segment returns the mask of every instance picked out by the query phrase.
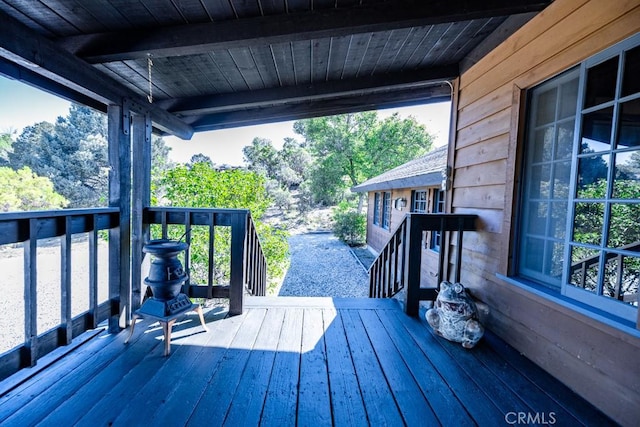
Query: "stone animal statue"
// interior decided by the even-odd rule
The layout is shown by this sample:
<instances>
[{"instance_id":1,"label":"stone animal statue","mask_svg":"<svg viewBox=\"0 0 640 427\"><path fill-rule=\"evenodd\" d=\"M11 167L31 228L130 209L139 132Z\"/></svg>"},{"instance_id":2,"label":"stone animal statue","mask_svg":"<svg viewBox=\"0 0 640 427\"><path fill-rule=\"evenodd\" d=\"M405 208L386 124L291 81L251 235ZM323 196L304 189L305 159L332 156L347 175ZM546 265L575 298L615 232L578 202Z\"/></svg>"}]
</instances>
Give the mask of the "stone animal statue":
<instances>
[{"instance_id":1,"label":"stone animal statue","mask_svg":"<svg viewBox=\"0 0 640 427\"><path fill-rule=\"evenodd\" d=\"M435 332L439 335L451 341L460 342L464 348L470 348L474 347L484 334L484 329L478 320L478 311L476 305L469 295L464 287L459 283L453 284L444 280L440 285L440 289L433 308L429 309L426 313L426 319Z\"/></svg>"}]
</instances>

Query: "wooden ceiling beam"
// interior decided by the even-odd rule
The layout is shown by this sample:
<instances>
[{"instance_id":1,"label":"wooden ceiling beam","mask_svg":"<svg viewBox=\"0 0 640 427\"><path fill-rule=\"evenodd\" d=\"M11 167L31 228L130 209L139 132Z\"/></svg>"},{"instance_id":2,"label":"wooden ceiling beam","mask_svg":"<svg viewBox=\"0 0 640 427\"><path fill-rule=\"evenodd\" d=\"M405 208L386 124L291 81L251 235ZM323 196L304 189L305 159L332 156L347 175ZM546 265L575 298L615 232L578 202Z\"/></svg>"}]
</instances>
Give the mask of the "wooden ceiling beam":
<instances>
[{"instance_id":1,"label":"wooden ceiling beam","mask_svg":"<svg viewBox=\"0 0 640 427\"><path fill-rule=\"evenodd\" d=\"M317 83L308 85L294 87L284 87L206 96L170 100L159 103L168 111L181 117L208 114L222 113L235 110L316 101L328 99L362 96L376 93L414 89L437 85L452 80L458 76L458 65L448 65L418 71L386 74L379 76L370 76L344 80Z\"/></svg>"},{"instance_id":2,"label":"wooden ceiling beam","mask_svg":"<svg viewBox=\"0 0 640 427\"><path fill-rule=\"evenodd\" d=\"M351 8L316 10L312 12L205 23L90 34L57 39L58 45L90 63L102 63L143 58L149 55L160 57L200 54L214 50L308 40L390 30L409 27L430 25L539 11L550 4L552 0L487 0L481 1L451 0L426 1L422 0L399 1L368 4Z\"/></svg>"},{"instance_id":3,"label":"wooden ceiling beam","mask_svg":"<svg viewBox=\"0 0 640 427\"><path fill-rule=\"evenodd\" d=\"M190 139L193 133L191 126L154 104L149 104L145 98L125 87L112 78L100 72L90 65L64 50L48 39L36 33L6 14L0 12L0 57L24 69L31 78L33 84L37 84L34 74L40 75L51 83L46 89L56 93L60 85L71 90L60 95L67 96L73 92L85 97L89 97L103 104L120 104L126 99L135 113L150 113L154 126L163 132L172 134L184 139Z\"/></svg>"},{"instance_id":4,"label":"wooden ceiling beam","mask_svg":"<svg viewBox=\"0 0 640 427\"><path fill-rule=\"evenodd\" d=\"M340 114L380 109L395 108L447 101L451 100L451 90L449 84L443 84L383 93L375 93L347 98L317 100L304 103L304 108L300 107L299 103L253 108L205 115L200 118L195 117L191 124L196 132L216 130L255 125Z\"/></svg>"}]
</instances>

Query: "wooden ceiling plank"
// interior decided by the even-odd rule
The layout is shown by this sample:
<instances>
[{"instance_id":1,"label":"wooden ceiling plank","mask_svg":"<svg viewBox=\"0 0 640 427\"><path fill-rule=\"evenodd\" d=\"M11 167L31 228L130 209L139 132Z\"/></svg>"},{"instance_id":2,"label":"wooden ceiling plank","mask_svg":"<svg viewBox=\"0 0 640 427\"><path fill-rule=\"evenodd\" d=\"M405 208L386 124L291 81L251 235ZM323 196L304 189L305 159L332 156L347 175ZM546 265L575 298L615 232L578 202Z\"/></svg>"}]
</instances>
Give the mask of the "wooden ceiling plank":
<instances>
[{"instance_id":1,"label":"wooden ceiling plank","mask_svg":"<svg viewBox=\"0 0 640 427\"><path fill-rule=\"evenodd\" d=\"M78 34L78 29L65 19L48 8L41 7L38 3L31 0L4 0L5 3L12 7L12 13L7 13L20 22L32 28L45 28L47 32L51 33L59 37L74 35ZM32 25L35 21L36 25Z\"/></svg>"},{"instance_id":2,"label":"wooden ceiling plank","mask_svg":"<svg viewBox=\"0 0 640 427\"><path fill-rule=\"evenodd\" d=\"M279 43L271 45L271 49L276 68L280 86L294 86L296 81L294 73L291 49L289 43Z\"/></svg>"},{"instance_id":3,"label":"wooden ceiling plank","mask_svg":"<svg viewBox=\"0 0 640 427\"><path fill-rule=\"evenodd\" d=\"M391 32L385 33L372 33L370 42L367 47L358 75L363 76L372 75L380 57L383 53Z\"/></svg>"},{"instance_id":4,"label":"wooden ceiling plank","mask_svg":"<svg viewBox=\"0 0 640 427\"><path fill-rule=\"evenodd\" d=\"M318 39L312 40L313 51L313 55L311 59L311 71L312 83L322 82L326 80L326 74L327 64L329 60L330 46L330 39L326 38Z\"/></svg>"},{"instance_id":5,"label":"wooden ceiling plank","mask_svg":"<svg viewBox=\"0 0 640 427\"><path fill-rule=\"evenodd\" d=\"M393 64L398 53L405 45L412 29L400 29L398 30L394 30L389 33L389 38L374 67L373 73L386 73Z\"/></svg>"},{"instance_id":6,"label":"wooden ceiling plank","mask_svg":"<svg viewBox=\"0 0 640 427\"><path fill-rule=\"evenodd\" d=\"M275 87L279 85L277 74L271 51L268 46L254 47L249 49L265 87Z\"/></svg>"},{"instance_id":7,"label":"wooden ceiling plank","mask_svg":"<svg viewBox=\"0 0 640 427\"><path fill-rule=\"evenodd\" d=\"M295 69L295 79L296 85L305 85L311 83L311 58L310 51L311 41L299 41L290 43L290 48Z\"/></svg>"},{"instance_id":8,"label":"wooden ceiling plank","mask_svg":"<svg viewBox=\"0 0 640 427\"><path fill-rule=\"evenodd\" d=\"M248 88L247 82L241 76L228 50L221 50L210 53L220 70L228 70L237 69L233 72L226 72L223 74L234 92L247 90Z\"/></svg>"},{"instance_id":9,"label":"wooden ceiling plank","mask_svg":"<svg viewBox=\"0 0 640 427\"><path fill-rule=\"evenodd\" d=\"M0 14L0 19L3 23L0 27L0 56L21 66L82 94L91 97L104 104L113 103L120 104L123 99L129 99L133 108L141 112L149 112L156 126L162 130L185 139L190 139L194 131L190 126L169 113L154 106L149 105L145 98L127 88L113 79L103 74L85 62L62 50L51 41L31 30L19 22L4 14Z\"/></svg>"},{"instance_id":10,"label":"wooden ceiling plank","mask_svg":"<svg viewBox=\"0 0 640 427\"><path fill-rule=\"evenodd\" d=\"M134 28L134 22L137 26L137 21L131 15L132 5L136 4L132 1L127 9L127 13L121 13L119 9L113 5L112 1L104 0L94 0L92 1L82 1L81 5L95 20L99 19L103 26L107 28L110 31L129 29Z\"/></svg>"},{"instance_id":11,"label":"wooden ceiling plank","mask_svg":"<svg viewBox=\"0 0 640 427\"><path fill-rule=\"evenodd\" d=\"M409 2L406 7L398 7L397 2L376 4L349 9L331 9L312 12L242 19L212 23L167 26L150 29L89 34L63 38L57 40L62 47L92 63L138 58L151 53L157 56L190 55L215 50L250 46L256 44L268 44L343 36L351 34L385 31L395 29L501 16L543 9L551 0L494 0L490 2L469 2L465 0L451 0L444 2Z\"/></svg>"},{"instance_id":12,"label":"wooden ceiling plank","mask_svg":"<svg viewBox=\"0 0 640 427\"><path fill-rule=\"evenodd\" d=\"M243 48L241 49L229 49L229 54L250 91L251 90L261 89L265 87L264 82L249 48Z\"/></svg>"},{"instance_id":13,"label":"wooden ceiling plank","mask_svg":"<svg viewBox=\"0 0 640 427\"><path fill-rule=\"evenodd\" d=\"M201 0L201 4L202 3L208 15L212 17L212 21L220 21L234 19L235 17L233 10L230 5L228 1L216 0Z\"/></svg>"},{"instance_id":14,"label":"wooden ceiling plank","mask_svg":"<svg viewBox=\"0 0 640 427\"><path fill-rule=\"evenodd\" d=\"M100 31L109 31L110 29L86 10L81 3L74 1L71 3L67 1L53 0L39 0L43 4L67 21L81 33Z\"/></svg>"},{"instance_id":15,"label":"wooden ceiling plank","mask_svg":"<svg viewBox=\"0 0 640 427\"><path fill-rule=\"evenodd\" d=\"M231 93L169 101L161 104L173 113L183 116L220 112L246 108L252 108L296 102L313 101L323 99L383 92L398 91L409 89L419 89L432 86L440 82L451 80L458 75L457 66L448 66L422 70L418 72L389 74L378 76L328 82L320 82L302 87L286 87Z\"/></svg>"},{"instance_id":16,"label":"wooden ceiling plank","mask_svg":"<svg viewBox=\"0 0 640 427\"><path fill-rule=\"evenodd\" d=\"M238 18L245 18L256 17L261 16L261 12L256 0L229 0L237 14Z\"/></svg>"},{"instance_id":17,"label":"wooden ceiling plank","mask_svg":"<svg viewBox=\"0 0 640 427\"><path fill-rule=\"evenodd\" d=\"M185 18L178 9L175 8L171 0L139 0L154 18L157 23L163 26L166 25L173 25L188 24Z\"/></svg>"},{"instance_id":18,"label":"wooden ceiling plank","mask_svg":"<svg viewBox=\"0 0 640 427\"><path fill-rule=\"evenodd\" d=\"M342 37L333 38L327 70L327 80L338 80L342 78L344 66L349 52L349 44L350 36L342 36Z\"/></svg>"},{"instance_id":19,"label":"wooden ceiling plank","mask_svg":"<svg viewBox=\"0 0 640 427\"><path fill-rule=\"evenodd\" d=\"M438 40L430 51L426 53L419 63L417 67L424 67L439 63L449 63L458 62L451 58L447 58L445 54L451 46L461 39L469 27L474 22L478 25L478 21L461 21L459 22L449 24L447 29Z\"/></svg>"}]
</instances>

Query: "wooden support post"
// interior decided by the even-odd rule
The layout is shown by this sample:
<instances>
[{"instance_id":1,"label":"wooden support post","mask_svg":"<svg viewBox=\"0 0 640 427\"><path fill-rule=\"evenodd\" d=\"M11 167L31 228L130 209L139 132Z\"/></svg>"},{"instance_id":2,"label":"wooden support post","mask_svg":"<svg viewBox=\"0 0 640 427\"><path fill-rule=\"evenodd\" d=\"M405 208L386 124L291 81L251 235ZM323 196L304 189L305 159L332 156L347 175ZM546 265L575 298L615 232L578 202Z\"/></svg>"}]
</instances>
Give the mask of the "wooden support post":
<instances>
[{"instance_id":1,"label":"wooden support post","mask_svg":"<svg viewBox=\"0 0 640 427\"><path fill-rule=\"evenodd\" d=\"M407 214L407 230L405 234L405 240L407 247L405 262L405 275L406 293L405 310L406 314L414 317L418 316L420 297L421 256L422 250L422 230L419 224L418 218L413 218L413 215Z\"/></svg>"},{"instance_id":2,"label":"wooden support post","mask_svg":"<svg viewBox=\"0 0 640 427\"><path fill-rule=\"evenodd\" d=\"M146 273L141 270L145 255L142 251L143 246L149 239L149 226L144 223L144 211L150 204L151 160L151 133L152 127L150 117L146 115L134 115L133 120L133 127L132 156L133 160L132 215L132 241L131 254L132 258L131 285L132 310L138 309L142 301L142 283Z\"/></svg>"},{"instance_id":3,"label":"wooden support post","mask_svg":"<svg viewBox=\"0 0 640 427\"><path fill-rule=\"evenodd\" d=\"M244 247L247 224L247 214L235 213L231 221L231 270L230 285L229 308L229 314L232 315L242 314L243 310L244 284L245 282L243 265L244 255Z\"/></svg>"},{"instance_id":4,"label":"wooden support post","mask_svg":"<svg viewBox=\"0 0 640 427\"><path fill-rule=\"evenodd\" d=\"M114 334L129 324L131 316L130 265L131 201L131 152L130 133L128 124L129 112L121 105L108 105L108 131L110 172L109 177L109 206L119 208L119 227L110 231L109 236L109 297L111 305L111 311L109 321L109 331Z\"/></svg>"}]
</instances>

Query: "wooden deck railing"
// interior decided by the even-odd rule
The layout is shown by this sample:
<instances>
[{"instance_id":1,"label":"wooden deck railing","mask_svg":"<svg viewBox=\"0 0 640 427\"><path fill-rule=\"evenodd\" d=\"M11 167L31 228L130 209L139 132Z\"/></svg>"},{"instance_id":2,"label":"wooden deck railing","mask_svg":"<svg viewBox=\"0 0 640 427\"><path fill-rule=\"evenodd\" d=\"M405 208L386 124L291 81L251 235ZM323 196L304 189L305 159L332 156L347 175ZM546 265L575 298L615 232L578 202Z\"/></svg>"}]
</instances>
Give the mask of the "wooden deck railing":
<instances>
[{"instance_id":1,"label":"wooden deck railing","mask_svg":"<svg viewBox=\"0 0 640 427\"><path fill-rule=\"evenodd\" d=\"M613 283L609 283L611 294L615 299L628 303L636 301L637 293L632 292L630 293L624 292L623 286L626 282L624 276L624 261L627 256L619 253L607 252L605 255L605 261L616 260L616 274L611 276L616 278ZM572 264L570 268L570 274L572 283L584 289L587 285L588 271L593 265L598 266L600 261L600 253L594 256L589 257ZM640 249L640 242L635 242L615 249L636 252ZM578 280L573 281L576 276ZM598 280L596 276L594 283Z\"/></svg>"},{"instance_id":2,"label":"wooden deck railing","mask_svg":"<svg viewBox=\"0 0 640 427\"><path fill-rule=\"evenodd\" d=\"M181 229L179 234L184 234L186 243L191 244L191 228L198 226L208 226L208 255L206 284L199 284L189 279L183 288L190 297L201 298L229 298L229 314L241 314L243 309L243 297L245 293L262 296L266 291L266 260L248 209L217 209L195 208L154 207L145 209L144 218L145 224L161 224L161 235L152 238L168 238L169 225L178 225ZM230 273L229 284L216 283L216 268L215 227L230 227ZM185 269L189 277L192 267L189 248L185 254Z\"/></svg>"},{"instance_id":3,"label":"wooden deck railing","mask_svg":"<svg viewBox=\"0 0 640 427\"><path fill-rule=\"evenodd\" d=\"M16 313L21 312L20 305L24 304L24 318L15 318L16 325L24 324L24 342L0 356L0 380L22 368L35 365L37 359L49 353L59 346L69 344L73 338L112 316L117 317L117 312L119 293L119 284L115 272L116 264L112 261L117 251L109 250L109 266L98 265L98 232L105 229L116 233L119 228L119 210L115 208L100 208L34 212L0 213L0 245L22 244L24 263L24 300L6 302L10 305L16 303ZM52 238L59 238L60 260L59 294L60 308L60 323L47 331L38 331L39 308L38 303L38 242ZM89 294L89 310L72 317L72 278L74 269L80 267L88 269L87 293ZM80 266L72 264L72 236L84 233L88 234L88 266ZM99 304L98 297L98 268L109 268L109 299ZM5 325L1 332L6 333L9 325Z\"/></svg>"},{"instance_id":4,"label":"wooden deck railing","mask_svg":"<svg viewBox=\"0 0 640 427\"><path fill-rule=\"evenodd\" d=\"M448 241L448 233L454 231L457 235L453 280L457 282L460 278L463 231L474 231L477 215L457 214L426 214L408 213L369 269L370 285L370 297L377 298L390 298L405 288L406 293L405 308L406 313L413 316L418 314L419 302L423 300L435 300L437 288L421 288L420 284L423 232L437 231L441 233L443 245L440 251L438 267L437 285L444 279L445 252L444 243Z\"/></svg>"}]
</instances>

